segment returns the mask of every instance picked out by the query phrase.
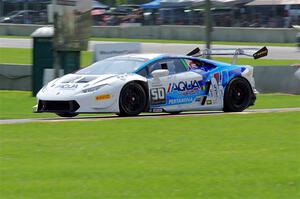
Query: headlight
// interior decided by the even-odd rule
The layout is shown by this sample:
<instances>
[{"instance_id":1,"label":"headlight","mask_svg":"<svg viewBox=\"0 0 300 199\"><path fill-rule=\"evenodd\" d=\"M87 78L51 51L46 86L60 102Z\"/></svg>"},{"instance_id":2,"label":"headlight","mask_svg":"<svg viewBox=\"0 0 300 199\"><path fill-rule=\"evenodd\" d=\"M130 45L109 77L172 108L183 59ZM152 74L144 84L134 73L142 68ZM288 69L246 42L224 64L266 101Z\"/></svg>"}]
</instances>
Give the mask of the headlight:
<instances>
[{"instance_id":1,"label":"headlight","mask_svg":"<svg viewBox=\"0 0 300 199\"><path fill-rule=\"evenodd\" d=\"M82 90L83 93L87 93L95 91L107 85L108 84L102 84L104 85L100 85L92 87Z\"/></svg>"}]
</instances>

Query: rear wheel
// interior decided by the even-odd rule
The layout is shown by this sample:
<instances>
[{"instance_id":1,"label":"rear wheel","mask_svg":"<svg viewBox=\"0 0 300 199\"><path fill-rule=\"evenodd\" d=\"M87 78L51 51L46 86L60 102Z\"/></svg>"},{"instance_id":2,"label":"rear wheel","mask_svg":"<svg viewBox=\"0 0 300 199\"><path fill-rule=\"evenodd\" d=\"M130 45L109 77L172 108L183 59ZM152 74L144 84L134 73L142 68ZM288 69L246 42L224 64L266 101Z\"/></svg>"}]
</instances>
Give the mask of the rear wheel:
<instances>
[{"instance_id":1,"label":"rear wheel","mask_svg":"<svg viewBox=\"0 0 300 199\"><path fill-rule=\"evenodd\" d=\"M77 113L56 113L58 116L63 117L74 117L78 115Z\"/></svg>"},{"instance_id":2,"label":"rear wheel","mask_svg":"<svg viewBox=\"0 0 300 199\"><path fill-rule=\"evenodd\" d=\"M122 116L134 116L138 115L145 110L145 108L147 104L147 96L145 91L141 85L137 83L132 82L127 84L126 84L121 91L119 101L120 113L117 115Z\"/></svg>"},{"instance_id":3,"label":"rear wheel","mask_svg":"<svg viewBox=\"0 0 300 199\"><path fill-rule=\"evenodd\" d=\"M247 80L243 78L238 77L233 79L232 79L227 86L225 90L224 99L224 109L222 109L226 112L240 112L244 110L250 105L252 98L253 93L251 88L250 85Z\"/></svg>"}]
</instances>

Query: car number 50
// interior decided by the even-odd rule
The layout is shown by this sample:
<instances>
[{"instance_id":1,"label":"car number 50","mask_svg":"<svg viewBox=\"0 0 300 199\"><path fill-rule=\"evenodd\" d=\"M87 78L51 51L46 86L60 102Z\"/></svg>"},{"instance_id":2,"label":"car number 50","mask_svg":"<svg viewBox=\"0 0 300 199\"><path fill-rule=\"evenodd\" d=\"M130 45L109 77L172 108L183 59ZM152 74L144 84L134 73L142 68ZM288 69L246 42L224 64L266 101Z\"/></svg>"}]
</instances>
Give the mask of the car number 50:
<instances>
[{"instance_id":1,"label":"car number 50","mask_svg":"<svg viewBox=\"0 0 300 199\"><path fill-rule=\"evenodd\" d=\"M155 89L151 89L150 94L151 92L151 96L152 104L154 104L165 103L166 95L165 88L153 88Z\"/></svg>"}]
</instances>

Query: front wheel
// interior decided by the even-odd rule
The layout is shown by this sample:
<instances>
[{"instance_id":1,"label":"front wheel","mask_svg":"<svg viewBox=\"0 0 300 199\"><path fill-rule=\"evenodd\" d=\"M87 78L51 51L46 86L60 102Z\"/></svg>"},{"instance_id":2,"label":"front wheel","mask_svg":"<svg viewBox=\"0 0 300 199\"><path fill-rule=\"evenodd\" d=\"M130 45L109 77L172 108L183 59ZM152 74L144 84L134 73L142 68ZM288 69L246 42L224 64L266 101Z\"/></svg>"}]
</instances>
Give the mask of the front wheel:
<instances>
[{"instance_id":1,"label":"front wheel","mask_svg":"<svg viewBox=\"0 0 300 199\"><path fill-rule=\"evenodd\" d=\"M57 113L55 114L61 117L74 117L78 115L77 113Z\"/></svg>"},{"instance_id":2,"label":"front wheel","mask_svg":"<svg viewBox=\"0 0 300 199\"><path fill-rule=\"evenodd\" d=\"M240 112L246 109L251 103L253 93L250 85L247 80L243 78L238 77L233 79L232 79L227 86L225 90L224 97L224 109L222 109L226 112Z\"/></svg>"},{"instance_id":3,"label":"front wheel","mask_svg":"<svg viewBox=\"0 0 300 199\"><path fill-rule=\"evenodd\" d=\"M147 104L147 96L145 91L141 85L137 83L132 82L127 84L126 84L121 91L119 101L119 105L120 111L119 116L135 116L140 114L140 113L144 111Z\"/></svg>"}]
</instances>

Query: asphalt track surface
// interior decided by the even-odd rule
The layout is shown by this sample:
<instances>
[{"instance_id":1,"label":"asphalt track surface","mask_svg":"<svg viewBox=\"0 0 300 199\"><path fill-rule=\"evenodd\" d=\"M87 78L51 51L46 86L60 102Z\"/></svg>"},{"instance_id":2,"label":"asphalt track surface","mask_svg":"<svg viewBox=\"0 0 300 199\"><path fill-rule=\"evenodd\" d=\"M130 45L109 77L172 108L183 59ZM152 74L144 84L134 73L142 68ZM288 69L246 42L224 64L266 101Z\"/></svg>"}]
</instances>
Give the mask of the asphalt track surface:
<instances>
[{"instance_id":1,"label":"asphalt track surface","mask_svg":"<svg viewBox=\"0 0 300 199\"><path fill-rule=\"evenodd\" d=\"M204 49L206 45L202 44L185 44L163 43L141 43L142 53L156 53L179 54L185 54L193 49L197 47ZM300 50L296 47L289 47L271 46L267 48L269 49L269 55L265 58L270 59L285 59L300 60ZM32 48L32 39L26 39L4 38L0 38L0 48ZM255 46L250 46L228 45L213 45L212 48L253 48L257 46ZM93 41L89 41L89 51L93 51L95 44L112 43L123 43L121 42L109 42ZM261 47L263 46L258 46L257 47Z\"/></svg>"},{"instance_id":2,"label":"asphalt track surface","mask_svg":"<svg viewBox=\"0 0 300 199\"><path fill-rule=\"evenodd\" d=\"M275 108L271 109L251 109L241 112L229 113L225 113L221 111L202 111L184 112L180 114L176 115L173 115L165 113L158 113L154 114L154 113L143 114L139 116L131 117L120 117L115 115L109 116L89 116L70 118L57 118L59 117L53 118L39 118L17 119L10 119L0 120L0 124L18 124L25 123L40 122L44 123L55 122L68 122L75 121L77 122L82 121L80 122L87 121L92 121L115 120L126 119L130 118L137 119L153 118L151 119L160 118L169 118L178 117L197 116L220 115L243 115L248 114L267 113L290 112L300 112L300 108Z\"/></svg>"}]
</instances>

